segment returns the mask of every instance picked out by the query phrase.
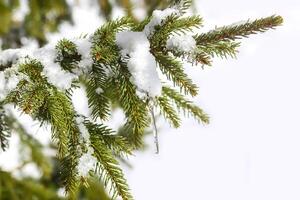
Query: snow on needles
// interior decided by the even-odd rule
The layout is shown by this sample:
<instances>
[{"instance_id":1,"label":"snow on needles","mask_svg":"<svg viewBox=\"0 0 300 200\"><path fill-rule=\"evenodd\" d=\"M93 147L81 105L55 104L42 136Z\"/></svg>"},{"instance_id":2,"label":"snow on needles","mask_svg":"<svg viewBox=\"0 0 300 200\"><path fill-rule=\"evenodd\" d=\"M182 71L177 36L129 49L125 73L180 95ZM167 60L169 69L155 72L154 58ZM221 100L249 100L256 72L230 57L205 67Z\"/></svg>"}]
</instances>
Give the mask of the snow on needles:
<instances>
[{"instance_id":1,"label":"snow on needles","mask_svg":"<svg viewBox=\"0 0 300 200\"><path fill-rule=\"evenodd\" d=\"M93 60L91 56L91 52L92 44L89 40L88 36L87 38L81 38L74 41L75 45L76 44L78 52L81 56L81 59L79 63L78 64L79 70L81 70L81 72L76 72L75 70L75 73L79 75L83 73L87 73L91 71L92 66L93 62Z\"/></svg>"},{"instance_id":2,"label":"snow on needles","mask_svg":"<svg viewBox=\"0 0 300 200\"><path fill-rule=\"evenodd\" d=\"M123 58L126 59L128 58L127 65L128 69L132 76L131 82L136 85L137 89L140 93L140 97L143 98L147 93L151 97L155 97L160 95L162 86L158 74L156 70L156 62L154 56L150 52L150 44L147 37L143 32L124 31L117 33L116 37L116 41L117 45L121 48L121 53Z\"/></svg>"},{"instance_id":3,"label":"snow on needles","mask_svg":"<svg viewBox=\"0 0 300 200\"><path fill-rule=\"evenodd\" d=\"M17 85L19 81L23 78L18 71L18 66L29 58L38 60L43 65L43 69L42 74L47 78L48 82L56 87L61 90L66 90L71 88L72 82L77 79L81 74L90 72L93 61L90 53L92 45L88 38L79 39L73 41L77 46L78 53L81 55L81 59L78 64L78 68L74 69L72 73L63 69L57 60L57 52L54 44L49 44L41 48L33 50L27 48L15 49L11 49L5 50L0 52L0 67L4 68L4 70L0 72L0 100L3 100ZM10 68L5 69L6 66L11 64Z\"/></svg>"},{"instance_id":4,"label":"snow on needles","mask_svg":"<svg viewBox=\"0 0 300 200\"><path fill-rule=\"evenodd\" d=\"M24 76L26 75L19 74L14 66L13 68L4 69L6 70L0 72L0 101L3 101L10 92L16 88L20 80L27 78Z\"/></svg>"},{"instance_id":5,"label":"snow on needles","mask_svg":"<svg viewBox=\"0 0 300 200\"><path fill-rule=\"evenodd\" d=\"M83 153L79 159L77 167L78 172L81 177L87 177L90 171L95 169L97 162L97 158L96 158L92 155L94 154L94 150L91 146L90 148L91 141L90 143L90 136L88 130L84 124L84 118L80 116L78 117L76 117L76 122L78 126L79 130L81 134L81 143L87 147L87 152Z\"/></svg>"},{"instance_id":6,"label":"snow on needles","mask_svg":"<svg viewBox=\"0 0 300 200\"><path fill-rule=\"evenodd\" d=\"M148 36L147 37L153 36L152 35L155 30L156 25L157 26L161 26L164 20L168 17L172 15L180 15L180 11L174 8L168 8L164 10L157 10L153 11L151 20L150 21L145 27L144 29L144 33Z\"/></svg>"},{"instance_id":7,"label":"snow on needles","mask_svg":"<svg viewBox=\"0 0 300 200\"><path fill-rule=\"evenodd\" d=\"M37 51L33 51L32 55L29 56L41 62L43 66L43 73L47 78L48 82L52 84L58 88L62 90L65 90L71 87L72 82L76 79L77 79L77 76L61 68L61 67L59 63L55 61L57 56L55 48L55 46L50 44L41 48Z\"/></svg>"},{"instance_id":8,"label":"snow on needles","mask_svg":"<svg viewBox=\"0 0 300 200\"><path fill-rule=\"evenodd\" d=\"M94 151L90 146L88 149L88 152L83 154L79 159L78 165L77 168L79 176L84 177L88 177L89 172L94 169L95 169L97 161L97 159L92 155L94 152Z\"/></svg>"},{"instance_id":9,"label":"snow on needles","mask_svg":"<svg viewBox=\"0 0 300 200\"><path fill-rule=\"evenodd\" d=\"M190 53L194 51L196 47L196 42L194 38L192 36L188 35L174 35L170 37L169 37L167 41L166 46L167 49L177 51L183 53Z\"/></svg>"},{"instance_id":10,"label":"snow on needles","mask_svg":"<svg viewBox=\"0 0 300 200\"><path fill-rule=\"evenodd\" d=\"M137 94L140 98L144 98L147 95L153 98L161 94L162 86L158 73L156 69L156 61L154 57L150 52L150 43L148 39L153 35L156 26L161 26L166 18L172 15L180 15L179 10L174 8L168 8L164 10L155 10L152 15L151 21L147 24L142 32L125 31L117 33L116 38L116 43L120 48L123 59L127 61L127 66L132 76L131 82L137 87Z\"/></svg>"},{"instance_id":11,"label":"snow on needles","mask_svg":"<svg viewBox=\"0 0 300 200\"><path fill-rule=\"evenodd\" d=\"M7 68L2 71L0 71L0 101L3 101L10 92L15 89L20 80L25 79L26 77L18 72L18 67L19 57L21 57L22 56L24 52L20 49L11 49L0 52L0 70L2 65L2 67L4 67L9 64L13 65L9 68Z\"/></svg>"}]
</instances>

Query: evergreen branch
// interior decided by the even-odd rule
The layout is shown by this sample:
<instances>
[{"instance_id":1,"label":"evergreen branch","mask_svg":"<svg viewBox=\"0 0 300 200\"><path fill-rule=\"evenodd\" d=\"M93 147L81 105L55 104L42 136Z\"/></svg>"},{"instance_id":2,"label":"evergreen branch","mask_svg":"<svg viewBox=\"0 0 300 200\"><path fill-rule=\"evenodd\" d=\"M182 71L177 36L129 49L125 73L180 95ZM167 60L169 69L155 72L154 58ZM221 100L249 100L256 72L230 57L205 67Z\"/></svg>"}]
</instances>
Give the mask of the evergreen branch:
<instances>
[{"instance_id":1,"label":"evergreen branch","mask_svg":"<svg viewBox=\"0 0 300 200\"><path fill-rule=\"evenodd\" d=\"M58 146L58 152L59 158L63 158L67 153L68 137L73 121L72 118L74 115L68 101L66 97L63 93L57 91L53 91L53 93L47 100L47 104L50 120L52 134L53 140L57 142Z\"/></svg>"},{"instance_id":2,"label":"evergreen branch","mask_svg":"<svg viewBox=\"0 0 300 200\"><path fill-rule=\"evenodd\" d=\"M92 54L94 59L97 63L101 63L106 65L110 65L118 63L119 56L117 44L116 46L115 41L115 34L118 32L130 27L133 27L134 23L131 18L127 17L123 17L123 18L108 22L104 25L95 31L94 35L92 37L92 44L93 42L92 50Z\"/></svg>"},{"instance_id":3,"label":"evergreen branch","mask_svg":"<svg viewBox=\"0 0 300 200\"><path fill-rule=\"evenodd\" d=\"M136 89L134 85L130 81L129 77L129 73L127 69L121 66L119 69L119 73L120 73L115 81L116 85L116 91L118 95L120 105L123 109L127 118L127 121L125 125L127 132L126 137L132 145L136 148L142 147L142 137L144 133L145 128L148 127L149 123L148 111L147 110L146 103L142 102L136 94Z\"/></svg>"},{"instance_id":4,"label":"evergreen branch","mask_svg":"<svg viewBox=\"0 0 300 200\"><path fill-rule=\"evenodd\" d=\"M72 70L72 69L76 68L76 64L80 61L81 57L82 56L78 53L76 45L72 42L66 39L61 39L56 46L57 57L56 61L60 63L60 65L63 69L68 71L71 72Z\"/></svg>"},{"instance_id":5,"label":"evergreen branch","mask_svg":"<svg viewBox=\"0 0 300 200\"><path fill-rule=\"evenodd\" d=\"M104 187L102 183L100 181L93 177L92 177L88 179L87 182L89 186L90 187L82 187L82 189L79 193L77 199L81 197L83 193L84 195L85 193L86 199L97 200L95 199L104 200L111 200L111 199L106 192Z\"/></svg>"},{"instance_id":6,"label":"evergreen branch","mask_svg":"<svg viewBox=\"0 0 300 200\"><path fill-rule=\"evenodd\" d=\"M19 65L19 71L24 74L28 76L31 82L35 83L46 84L46 80L45 77L43 77L41 73L42 73L43 67L39 60L32 59L26 59L25 62Z\"/></svg>"},{"instance_id":7,"label":"evergreen branch","mask_svg":"<svg viewBox=\"0 0 300 200\"><path fill-rule=\"evenodd\" d=\"M111 186L110 187L109 191L112 192L112 198L115 199L118 195L122 197L123 200L132 200L133 198L129 192L129 188L124 177L122 170L118 167L118 163L113 156L112 152L108 150L104 144L100 141L95 138L95 135L91 135L91 144L94 150L94 154L98 160L99 162L98 168L97 170L100 174L100 178L103 182L105 187Z\"/></svg>"},{"instance_id":8,"label":"evergreen branch","mask_svg":"<svg viewBox=\"0 0 300 200\"><path fill-rule=\"evenodd\" d=\"M151 18L151 15L150 17L146 17L145 19L140 22L136 24L132 27L132 31L136 31L139 32L143 31L146 25L150 22Z\"/></svg>"},{"instance_id":9,"label":"evergreen branch","mask_svg":"<svg viewBox=\"0 0 300 200\"><path fill-rule=\"evenodd\" d=\"M41 76L42 66L38 61L32 60L20 66L20 71L28 76L30 80L24 80L19 83L17 88L7 97L7 101L19 106L26 114L30 114L37 117L41 121L45 121L50 122L51 126L52 137L58 146L58 156L61 161L62 173L61 178L67 192L69 192L71 196L78 186L76 166L78 157L77 151L78 141L79 141L77 128L74 121L74 111L72 105L68 96L47 83L45 78Z\"/></svg>"},{"instance_id":10,"label":"evergreen branch","mask_svg":"<svg viewBox=\"0 0 300 200\"><path fill-rule=\"evenodd\" d=\"M24 57L24 49L18 49L11 51L1 52L0 69L0 91L5 103L12 103L42 123L47 121L51 126L52 136L57 145L60 162L60 179L70 199L80 198L79 175L83 175L81 180L87 182L86 175L94 166L84 166L84 156L88 156L93 165L98 160L96 171L100 173L100 178L104 186L111 190L113 199L119 196L124 200L133 199L117 159L131 154L133 149L141 148L143 144L143 137L150 122L149 113L155 118L151 101L155 101L165 119L174 127L180 127L179 111L185 115L194 117L198 122L209 123L209 118L202 109L186 98L185 95L195 96L198 92L198 88L187 75L184 71L183 63L178 60L188 57L187 61L195 62L204 65L211 65L211 59L215 57L235 57L239 43L234 41L255 33L262 32L280 25L283 21L280 16L273 16L243 23L226 26L192 37L186 34L202 26L202 18L198 16L181 17L191 5L192 0L170 0L175 3L171 8L164 11L157 11L154 15L139 23L133 19L132 7L131 0L122 0L117 2L127 9L128 14L132 17L126 17L109 22L98 29L91 38L92 48L87 40L76 42L63 39L56 46L56 52L51 49L51 45L27 53L40 60L27 59L24 64L19 63ZM86 86L88 102L94 120L106 120L112 111L110 107L117 106L123 109L126 118L126 122L117 134L102 124L98 124L85 120L83 125L75 120L76 115L70 99L77 78ZM13 125L12 118L1 112L2 101L0 107L0 148L7 148L7 142L8 130L14 129L20 134L21 142L28 146L32 149L31 159L41 168L46 168L47 163L42 157L40 144L33 138L29 136L22 126L8 127ZM180 92L168 87L163 87L160 96L161 82L157 86L157 93L151 93L151 87L144 89L139 87L139 82L149 85L154 82L150 80L144 81L142 75L140 81L135 81L135 71L150 74L143 70L139 63L146 61L150 64L146 67L153 67L153 74L159 82L159 77L153 62L157 62L161 71L175 86L179 87ZM0 193L4 182L6 192L11 193L4 199L19 199L20 192L14 194L14 185L26 189L34 194L39 193L35 197L39 199L48 199L41 194L48 189L40 188L41 193L37 192L35 185L20 186L12 182L8 183L2 180L6 175L0 171ZM35 20L26 22L31 34L37 36L41 45L45 39L45 33L39 29L31 29L32 25L43 23L46 14L30 12L29 16ZM108 18L111 13L109 1L99 1ZM165 5L165 1L148 1L153 6ZM30 1L31 11L34 6L44 7L36 1ZM169 38L173 34L183 34L187 38L175 37ZM125 31L124 38L120 35L116 41L116 34L121 31ZM0 31L10 32L0 27ZM179 43L183 41L187 41L183 46ZM147 97L139 95L141 91ZM55 199L56 195L48 194ZM85 70L86 65L92 67ZM25 200L31 198L24 195ZM74 71L78 67L81 71ZM65 0L59 1L64 4ZM195 40L197 45L195 49ZM82 153L83 157L79 158Z\"/></svg>"},{"instance_id":11,"label":"evergreen branch","mask_svg":"<svg viewBox=\"0 0 300 200\"><path fill-rule=\"evenodd\" d=\"M242 24L235 24L218 28L207 33L200 34L196 39L198 45L204 45L210 43L215 43L221 41L229 41L233 40L240 39L243 37L247 37L252 34L255 34L259 32L264 32L268 30L269 29L273 29L277 26L281 25L283 22L283 20L281 16L273 15L272 16L255 20L251 22L250 20Z\"/></svg>"},{"instance_id":12,"label":"evergreen branch","mask_svg":"<svg viewBox=\"0 0 300 200\"><path fill-rule=\"evenodd\" d=\"M122 157L126 155L131 155L132 148L131 147L123 136L118 135L114 134L116 133L102 124L93 124L93 123L89 121L85 121L85 124L90 134L95 140L99 140L102 143L106 145L106 147L116 155Z\"/></svg>"},{"instance_id":13,"label":"evergreen branch","mask_svg":"<svg viewBox=\"0 0 300 200\"><path fill-rule=\"evenodd\" d=\"M158 26L157 25L156 30L150 40L152 50L153 49L158 50L162 50L162 48L166 46L166 42L170 34L175 33L183 33L183 34L187 32L192 31L193 28L199 28L202 24L202 18L199 16L193 16L182 18L178 18L180 17L176 15L172 15L168 17L167 17L162 26Z\"/></svg>"},{"instance_id":14,"label":"evergreen branch","mask_svg":"<svg viewBox=\"0 0 300 200\"><path fill-rule=\"evenodd\" d=\"M30 114L34 117L39 116L39 112L41 107L45 104L46 99L49 95L47 88L49 86L45 78L41 74L42 70L42 66L39 61L33 60L28 60L19 66L19 71L27 76L29 78L26 80L24 79L20 81L16 89L9 94L6 101L7 103L9 102L19 106L24 113Z\"/></svg>"},{"instance_id":15,"label":"evergreen branch","mask_svg":"<svg viewBox=\"0 0 300 200\"><path fill-rule=\"evenodd\" d=\"M170 103L168 98L164 96L160 96L157 101L161 111L163 115L169 122L173 127L178 128L180 125L180 119L176 112Z\"/></svg>"},{"instance_id":16,"label":"evergreen branch","mask_svg":"<svg viewBox=\"0 0 300 200\"><path fill-rule=\"evenodd\" d=\"M154 56L155 56L161 70L167 77L170 80L175 84L173 85L179 86L181 90L183 90L185 94L189 94L193 96L196 96L198 92L198 86L193 83L191 79L189 79L187 75L184 71L181 62L176 60L169 56L161 53L155 53Z\"/></svg>"},{"instance_id":17,"label":"evergreen branch","mask_svg":"<svg viewBox=\"0 0 300 200\"><path fill-rule=\"evenodd\" d=\"M175 18L176 20L171 23L166 23L163 27L168 30L169 34L171 32L178 32L185 33L189 31L192 31L193 28L199 28L202 26L203 20L200 16L187 16L189 17L179 18Z\"/></svg>"},{"instance_id":18,"label":"evergreen branch","mask_svg":"<svg viewBox=\"0 0 300 200\"><path fill-rule=\"evenodd\" d=\"M133 26L133 22L131 18L127 17L123 17L119 19L118 19L108 22L104 25L95 31L94 35L93 36L93 41L96 43L107 42L110 40L108 39L114 38L115 33L129 27Z\"/></svg>"},{"instance_id":19,"label":"evergreen branch","mask_svg":"<svg viewBox=\"0 0 300 200\"><path fill-rule=\"evenodd\" d=\"M74 118L75 114L71 103L67 96L61 92L54 90L52 94L48 99L48 110L50 118L51 130L52 130L53 138L58 144L58 156L61 161L61 169L62 173L61 175L61 179L66 191L72 196L76 190L78 186L77 173L77 168L76 170L79 154L78 156L79 136L79 131L75 123Z\"/></svg>"},{"instance_id":20,"label":"evergreen branch","mask_svg":"<svg viewBox=\"0 0 300 200\"><path fill-rule=\"evenodd\" d=\"M196 63L198 63L202 64L202 66L206 65L211 66L212 62L211 57L205 53L198 50L195 55L195 58L194 59Z\"/></svg>"},{"instance_id":21,"label":"evergreen branch","mask_svg":"<svg viewBox=\"0 0 300 200\"><path fill-rule=\"evenodd\" d=\"M70 195L71 198L70 199L75 195L75 192L79 186L79 184L77 172L78 156L73 154L70 154L60 159L60 172L59 170L60 176L60 181L62 185L65 189L66 193ZM75 148L77 147L72 147Z\"/></svg>"},{"instance_id":22,"label":"evergreen branch","mask_svg":"<svg viewBox=\"0 0 300 200\"><path fill-rule=\"evenodd\" d=\"M4 111L1 101L0 104L0 147L4 152L8 147L8 139L11 135L11 131L9 125L8 127L7 119L8 119L6 115L5 110Z\"/></svg>"},{"instance_id":23,"label":"evergreen branch","mask_svg":"<svg viewBox=\"0 0 300 200\"><path fill-rule=\"evenodd\" d=\"M24 90L21 91L21 96L18 101L17 104L21 109L24 113L29 114L33 115L31 116L36 116L40 110L40 109L44 104L46 100L47 96L49 96L49 94L47 90L46 90L44 86L45 85L28 83L24 89Z\"/></svg>"},{"instance_id":24,"label":"evergreen branch","mask_svg":"<svg viewBox=\"0 0 300 200\"><path fill-rule=\"evenodd\" d=\"M44 184L31 179L26 178L28 179L19 180L13 177L10 173L6 172L5 172L0 169L0 195L1 199L21 200L22 199L32 199L55 200L59 200L63 199L59 197L58 196L54 190L53 192L53 188L45 186Z\"/></svg>"},{"instance_id":25,"label":"evergreen branch","mask_svg":"<svg viewBox=\"0 0 300 200\"><path fill-rule=\"evenodd\" d=\"M187 10L192 6L193 2L192 0L173 0L174 2L173 6L179 10L182 14L186 13Z\"/></svg>"},{"instance_id":26,"label":"evergreen branch","mask_svg":"<svg viewBox=\"0 0 300 200\"><path fill-rule=\"evenodd\" d=\"M98 117L103 120L105 120L109 117L110 113L110 104L109 100L104 94L103 88L107 87L107 82L105 82L106 79L102 76L97 74L97 76L94 75L95 71L93 71L90 80L87 82L86 87L87 94L89 107L91 108L91 115L93 119L97 119ZM98 89L99 90L101 91L99 93Z\"/></svg>"},{"instance_id":27,"label":"evergreen branch","mask_svg":"<svg viewBox=\"0 0 300 200\"><path fill-rule=\"evenodd\" d=\"M202 109L195 105L190 101L185 99L185 97L173 89L167 87L163 87L163 95L167 96L168 97L172 100L174 101L174 102L177 106L178 110L182 110L185 115L187 116L191 115L192 116L198 121L207 124L209 123L209 118L205 112Z\"/></svg>"},{"instance_id":28,"label":"evergreen branch","mask_svg":"<svg viewBox=\"0 0 300 200\"><path fill-rule=\"evenodd\" d=\"M198 50L205 52L207 54L212 56L213 57L217 56L223 58L228 58L228 56L232 58L235 58L238 51L237 52L237 48L241 45L240 44L239 42L223 41L220 41L216 43L211 43L204 45L198 45Z\"/></svg>"}]
</instances>

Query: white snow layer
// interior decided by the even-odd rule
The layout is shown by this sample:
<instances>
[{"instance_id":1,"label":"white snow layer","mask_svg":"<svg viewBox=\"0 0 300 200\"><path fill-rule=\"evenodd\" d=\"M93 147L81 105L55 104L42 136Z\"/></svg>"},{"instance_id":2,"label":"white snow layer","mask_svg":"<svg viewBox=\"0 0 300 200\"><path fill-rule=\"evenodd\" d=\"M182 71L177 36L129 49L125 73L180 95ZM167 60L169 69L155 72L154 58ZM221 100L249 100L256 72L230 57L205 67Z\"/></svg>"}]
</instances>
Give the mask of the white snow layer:
<instances>
[{"instance_id":1,"label":"white snow layer","mask_svg":"<svg viewBox=\"0 0 300 200\"><path fill-rule=\"evenodd\" d=\"M79 161L77 167L78 172L79 176L86 177L88 176L89 172L90 171L95 169L97 163L97 159L92 155L94 152L94 151L90 146L88 149L88 152L83 154L79 159Z\"/></svg>"},{"instance_id":2,"label":"white snow layer","mask_svg":"<svg viewBox=\"0 0 300 200\"><path fill-rule=\"evenodd\" d=\"M72 73L61 68L60 63L56 62L57 54L54 44L49 44L41 48L35 50L25 49L10 49L0 52L0 65L4 66L10 63L12 63L16 72L17 70L18 64L22 62L27 57L38 60L42 63L43 67L42 74L46 76L48 82L52 84L61 90L65 90L70 88L73 81L77 79L79 75L90 72L93 61L91 54L91 47L92 45L88 38L79 39L73 41L77 45L78 53L81 54L81 60L78 64L78 68L74 69ZM10 69L6 69L0 73L0 100L3 100L8 93L15 88L19 80L16 74L14 75L10 73L4 72ZM8 78L5 74L9 74Z\"/></svg>"},{"instance_id":3,"label":"white snow layer","mask_svg":"<svg viewBox=\"0 0 300 200\"><path fill-rule=\"evenodd\" d=\"M17 72L17 70L19 59L23 54L24 52L20 49L11 49L0 52L0 65L4 66L10 63L12 64L12 66L2 71L0 71L0 101L3 101L10 92L15 89L20 80L26 78L25 75L21 75L21 74Z\"/></svg>"},{"instance_id":4,"label":"white snow layer","mask_svg":"<svg viewBox=\"0 0 300 200\"><path fill-rule=\"evenodd\" d=\"M58 62L55 62L57 54L56 50L54 45L49 44L37 50L32 52L32 55L28 55L32 58L36 59L42 63L43 67L43 73L47 78L48 82L52 84L58 88L62 90L65 90L70 88L72 83L77 77L76 75L69 72L61 68L61 67Z\"/></svg>"},{"instance_id":5,"label":"white snow layer","mask_svg":"<svg viewBox=\"0 0 300 200\"><path fill-rule=\"evenodd\" d=\"M143 93L142 98L147 94L151 97L159 96L161 94L161 90L162 86L156 70L156 62L154 56L150 52L150 44L146 35L142 32L125 31L117 33L116 37L116 41L117 45L121 48L121 53L123 58L128 59L127 64L128 69L132 76L131 82L136 86L138 91Z\"/></svg>"},{"instance_id":6,"label":"white snow layer","mask_svg":"<svg viewBox=\"0 0 300 200\"><path fill-rule=\"evenodd\" d=\"M0 72L0 101L3 101L10 92L15 89L19 82L21 80L25 78L25 76L18 74L16 69L14 68L9 68L5 70Z\"/></svg>"},{"instance_id":7,"label":"white snow layer","mask_svg":"<svg viewBox=\"0 0 300 200\"><path fill-rule=\"evenodd\" d=\"M116 37L116 41L117 45L121 48L121 52L123 59L127 60L127 66L132 76L131 82L137 87L137 94L140 98L144 98L147 95L151 97L155 97L161 94L162 85L156 67L156 62L154 56L150 52L150 41L147 39L153 35L156 26L161 26L166 18L172 15L181 15L180 11L175 8L168 8L164 10L155 10L152 15L151 21L147 24L142 32L125 31L117 33Z\"/></svg>"},{"instance_id":8,"label":"white snow layer","mask_svg":"<svg viewBox=\"0 0 300 200\"><path fill-rule=\"evenodd\" d=\"M196 47L196 42L194 38L192 36L188 35L174 35L168 38L170 39L167 40L166 47L167 49L176 51L184 53L190 53L194 51Z\"/></svg>"},{"instance_id":9,"label":"white snow layer","mask_svg":"<svg viewBox=\"0 0 300 200\"><path fill-rule=\"evenodd\" d=\"M157 10L153 11L151 20L150 21L145 27L144 29L144 33L149 37L152 35L155 30L156 25L157 26L161 26L164 20L168 17L172 15L180 15L180 11L174 8L168 8L164 10Z\"/></svg>"},{"instance_id":10,"label":"white snow layer","mask_svg":"<svg viewBox=\"0 0 300 200\"><path fill-rule=\"evenodd\" d=\"M100 94L104 92L102 88L99 87L94 91L98 94Z\"/></svg>"},{"instance_id":11,"label":"white snow layer","mask_svg":"<svg viewBox=\"0 0 300 200\"><path fill-rule=\"evenodd\" d=\"M87 177L90 171L95 169L97 162L97 158L96 158L93 156L94 150L91 146L90 148L91 143L90 140L90 135L88 131L88 130L84 124L84 118L80 116L78 117L76 117L76 122L77 124L83 140L81 140L81 143L87 147L88 151L81 156L78 163L77 168L79 175L83 177Z\"/></svg>"},{"instance_id":12,"label":"white snow layer","mask_svg":"<svg viewBox=\"0 0 300 200\"><path fill-rule=\"evenodd\" d=\"M1 52L0 53L0 65L6 65L11 62L12 64L17 63L18 60L23 54L24 53L22 49L7 49L9 50L5 50Z\"/></svg>"},{"instance_id":13,"label":"white snow layer","mask_svg":"<svg viewBox=\"0 0 300 200\"><path fill-rule=\"evenodd\" d=\"M83 138L85 143L88 145L90 144L90 136L88 131L84 124L84 118L82 117L76 117L76 122L77 124L82 137Z\"/></svg>"},{"instance_id":14,"label":"white snow layer","mask_svg":"<svg viewBox=\"0 0 300 200\"><path fill-rule=\"evenodd\" d=\"M80 75L83 73L87 73L91 71L92 63L93 65L93 60L91 56L91 50L92 44L89 40L89 38L82 38L74 40L75 45L76 44L78 52L81 56L81 59L79 63L78 64L79 70L82 70L80 71L75 71L76 74Z\"/></svg>"}]
</instances>

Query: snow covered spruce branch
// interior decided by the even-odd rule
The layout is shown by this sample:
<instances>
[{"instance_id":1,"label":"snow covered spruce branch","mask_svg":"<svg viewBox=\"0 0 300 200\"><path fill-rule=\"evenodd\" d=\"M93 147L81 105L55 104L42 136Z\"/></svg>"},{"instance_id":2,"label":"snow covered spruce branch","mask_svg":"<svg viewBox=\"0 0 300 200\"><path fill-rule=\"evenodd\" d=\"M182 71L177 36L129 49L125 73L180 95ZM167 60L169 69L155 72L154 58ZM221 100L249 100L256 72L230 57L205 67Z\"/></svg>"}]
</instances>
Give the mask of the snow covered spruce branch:
<instances>
[{"instance_id":1,"label":"snow covered spruce branch","mask_svg":"<svg viewBox=\"0 0 300 200\"><path fill-rule=\"evenodd\" d=\"M127 183L121 170L118 166L117 157L123 157L131 154L133 150L142 146L145 129L149 127L151 123L150 111L155 107L173 127L180 127L179 111L193 117L200 122L209 123L209 118L203 110L187 99L186 95L197 96L198 88L184 71L184 60L199 65L210 65L212 57L217 56L223 58L235 56L239 45L235 40L258 32L262 32L282 24L282 18L278 16L273 16L243 23L227 26L197 35L193 35L193 30L202 27L202 18L198 16L186 16L185 12L189 5L189 1L184 1L164 10L157 10L153 12L152 16L139 23L134 21L127 17L106 23L90 36L71 40L63 39L55 45L49 44L39 49L34 50L22 49L11 49L0 52L0 144L3 149L7 147L8 130L12 128L5 118L5 112L1 107L6 104L12 104L16 106L23 112L44 123L50 124L53 138L58 148L58 157L61 162L61 178L64 188L71 198L81 183L87 184L86 178L90 176L97 176L111 192L112 199L120 195L124 200L132 199ZM73 88L85 86L89 105L91 112L91 116L80 116L74 109L70 99ZM99 122L109 119L112 104L116 105L123 109L126 117L126 122L120 131L116 133L109 128ZM174 84L171 88L169 83Z\"/></svg>"}]
</instances>

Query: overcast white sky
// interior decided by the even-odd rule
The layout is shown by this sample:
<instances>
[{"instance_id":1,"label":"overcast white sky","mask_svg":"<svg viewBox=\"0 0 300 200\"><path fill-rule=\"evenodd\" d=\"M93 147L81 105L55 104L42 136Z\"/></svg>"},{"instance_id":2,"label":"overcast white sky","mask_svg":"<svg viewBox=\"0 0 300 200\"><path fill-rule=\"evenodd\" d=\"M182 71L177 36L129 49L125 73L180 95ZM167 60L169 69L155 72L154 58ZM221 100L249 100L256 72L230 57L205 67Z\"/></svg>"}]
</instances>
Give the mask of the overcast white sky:
<instances>
[{"instance_id":1,"label":"overcast white sky","mask_svg":"<svg viewBox=\"0 0 300 200\"><path fill-rule=\"evenodd\" d=\"M254 36L244 40L237 60L216 60L211 68L203 70L199 67L187 66L187 70L193 79L200 87L200 94L195 100L211 117L211 124L204 127L198 124L191 119L184 120L182 127L176 130L170 128L163 122L159 122L162 127L159 134L161 151L159 155L154 154L153 137L147 138L151 147L145 152L138 153L129 159L134 169L125 168L125 172L134 196L136 200L180 200L184 199L203 200L300 200L300 96L299 92L300 80L299 50L300 22L300 0L273 1L269 0L251 0L246 1L230 0L225 1L217 0L196 0L198 12L205 18L206 30L217 25L224 25L246 19L267 16L273 14L279 14L283 16L285 21L283 26L274 31ZM77 19L78 23L76 29L72 29L66 25L61 28L62 34L48 36L54 40L64 35L69 36L77 36L81 33L92 29L100 25L104 21L95 17L97 10L76 8ZM6 164L11 155L2 156L0 165ZM88 23L82 19L89 19Z\"/></svg>"}]
</instances>

